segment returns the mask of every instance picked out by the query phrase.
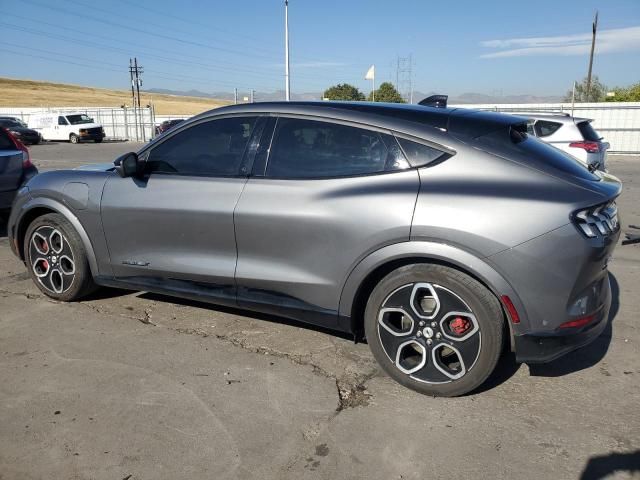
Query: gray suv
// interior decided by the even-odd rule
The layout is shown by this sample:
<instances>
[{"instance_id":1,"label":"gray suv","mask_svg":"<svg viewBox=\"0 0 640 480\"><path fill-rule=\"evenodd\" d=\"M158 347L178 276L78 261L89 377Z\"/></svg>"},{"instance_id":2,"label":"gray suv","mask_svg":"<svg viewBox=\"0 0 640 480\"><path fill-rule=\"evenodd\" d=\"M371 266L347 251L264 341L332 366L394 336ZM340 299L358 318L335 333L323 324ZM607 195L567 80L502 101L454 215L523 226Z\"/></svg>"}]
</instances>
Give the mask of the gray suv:
<instances>
[{"instance_id":1,"label":"gray suv","mask_svg":"<svg viewBox=\"0 0 640 480\"><path fill-rule=\"evenodd\" d=\"M366 340L379 364L399 383L425 394L453 396L471 391L488 379L505 347L513 351L520 362L547 362L595 339L606 326L611 299L607 264L620 233L615 200L622 190L619 180L603 172L591 172L575 159L526 134L526 119L497 113L405 105L327 102L252 103L221 108L196 116L134 153L126 154L104 169L46 172L35 177L19 193L7 227L12 249L25 263L38 288L54 299L73 302L100 285L155 292L274 314L352 334L356 340Z\"/></svg>"}]
</instances>

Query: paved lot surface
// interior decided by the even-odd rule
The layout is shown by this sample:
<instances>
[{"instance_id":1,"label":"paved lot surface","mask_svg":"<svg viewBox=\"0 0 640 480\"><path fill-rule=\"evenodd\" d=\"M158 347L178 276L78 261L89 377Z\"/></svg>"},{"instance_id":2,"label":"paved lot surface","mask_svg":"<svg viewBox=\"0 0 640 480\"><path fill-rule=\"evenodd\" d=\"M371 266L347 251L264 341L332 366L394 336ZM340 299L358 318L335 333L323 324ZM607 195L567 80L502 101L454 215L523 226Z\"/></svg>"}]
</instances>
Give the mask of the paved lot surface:
<instances>
[{"instance_id":1,"label":"paved lot surface","mask_svg":"<svg viewBox=\"0 0 640 480\"><path fill-rule=\"evenodd\" d=\"M89 300L72 304L56 303L42 296L28 278L23 265L10 254L3 224L0 228L0 479L244 479L365 478L369 479L482 478L632 478L640 477L640 327L640 246L619 246L611 266L615 300L610 326L594 344L548 365L534 368L516 365L507 355L483 391L458 399L429 398L400 387L378 370L365 344L278 319L148 294L103 290ZM42 170L112 160L117 154L137 149L129 143L95 145L45 145L32 148L34 160ZM640 223L640 157L612 157L609 168L626 183L620 206L624 225Z\"/></svg>"}]
</instances>

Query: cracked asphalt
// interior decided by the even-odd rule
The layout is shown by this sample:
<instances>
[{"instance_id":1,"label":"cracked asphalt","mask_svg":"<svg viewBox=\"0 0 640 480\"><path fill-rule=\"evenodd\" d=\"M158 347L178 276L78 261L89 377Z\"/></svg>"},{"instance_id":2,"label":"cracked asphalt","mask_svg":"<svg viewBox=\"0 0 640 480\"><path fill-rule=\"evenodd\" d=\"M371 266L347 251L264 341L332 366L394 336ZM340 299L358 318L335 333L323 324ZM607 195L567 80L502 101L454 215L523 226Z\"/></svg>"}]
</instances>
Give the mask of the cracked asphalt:
<instances>
[{"instance_id":1,"label":"cracked asphalt","mask_svg":"<svg viewBox=\"0 0 640 480\"><path fill-rule=\"evenodd\" d=\"M640 478L640 384L638 315L640 311L640 245L619 246L610 267L615 299L608 328L596 342L551 364L534 367L518 365L507 354L487 384L469 396L453 399L423 397L392 382L376 365L365 344L354 344L350 339L282 319L146 293L103 289L81 303L63 304L45 298L31 282L22 264L11 255L3 221L0 225L0 479L250 479L359 478L376 479L472 478ZM111 160L119 153L137 148L123 143L97 145L52 144L32 147L34 162L43 170ZM640 157L610 157L609 169L626 183L619 205L624 225L640 225Z\"/></svg>"}]
</instances>

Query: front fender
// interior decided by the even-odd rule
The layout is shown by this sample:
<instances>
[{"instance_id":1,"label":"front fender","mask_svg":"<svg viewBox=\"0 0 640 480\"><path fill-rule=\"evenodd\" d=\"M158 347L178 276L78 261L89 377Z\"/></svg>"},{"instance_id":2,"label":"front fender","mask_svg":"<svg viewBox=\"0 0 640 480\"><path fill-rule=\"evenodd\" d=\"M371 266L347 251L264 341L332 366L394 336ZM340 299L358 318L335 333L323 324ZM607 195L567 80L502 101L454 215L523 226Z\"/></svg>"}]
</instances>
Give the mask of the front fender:
<instances>
[{"instance_id":1,"label":"front fender","mask_svg":"<svg viewBox=\"0 0 640 480\"><path fill-rule=\"evenodd\" d=\"M36 209L44 209L56 212L64 216L70 222L77 232L80 237L86 252L91 272L94 277L98 275L98 266L94 248L89 236L79 220L70 209L59 201L46 197L32 197L29 195L15 202L13 207L8 228L11 243L16 247L15 252L20 258L24 260L23 239L16 237L23 229L23 222L29 218L29 213Z\"/></svg>"},{"instance_id":2,"label":"front fender","mask_svg":"<svg viewBox=\"0 0 640 480\"><path fill-rule=\"evenodd\" d=\"M359 292L360 287L368 276L387 263L413 258L438 261L454 266L478 279L483 283L499 298L503 295L508 295L519 313L520 323L514 325L509 322L509 327L513 335L527 330L529 323L525 308L520 298L506 279L496 270L480 258L460 248L442 243L423 241L409 241L386 246L372 253L359 262L349 275L342 289L339 305L340 318L351 318L353 310L354 302Z\"/></svg>"}]
</instances>

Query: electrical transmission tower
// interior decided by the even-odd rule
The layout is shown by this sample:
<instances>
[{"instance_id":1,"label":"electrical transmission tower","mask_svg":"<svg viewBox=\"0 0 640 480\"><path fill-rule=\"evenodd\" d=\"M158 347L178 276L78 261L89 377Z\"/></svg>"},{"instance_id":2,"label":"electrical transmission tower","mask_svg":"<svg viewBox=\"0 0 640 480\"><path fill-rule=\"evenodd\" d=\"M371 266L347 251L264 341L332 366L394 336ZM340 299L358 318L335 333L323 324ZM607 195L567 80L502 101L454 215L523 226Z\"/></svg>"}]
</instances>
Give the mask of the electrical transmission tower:
<instances>
[{"instance_id":1,"label":"electrical transmission tower","mask_svg":"<svg viewBox=\"0 0 640 480\"><path fill-rule=\"evenodd\" d=\"M138 122L140 122L140 127L143 141L146 141L145 135L144 122L142 116L140 98L140 87L142 84L142 79L143 67L137 64L137 57L132 60L130 57L129 69L131 82L132 99L134 110L135 122L136 140L139 140L138 127Z\"/></svg>"},{"instance_id":2,"label":"electrical transmission tower","mask_svg":"<svg viewBox=\"0 0 640 480\"><path fill-rule=\"evenodd\" d=\"M413 66L412 55L411 54L407 57L397 57L396 70L396 88L403 98L409 103L413 103L413 83L412 66Z\"/></svg>"}]
</instances>

